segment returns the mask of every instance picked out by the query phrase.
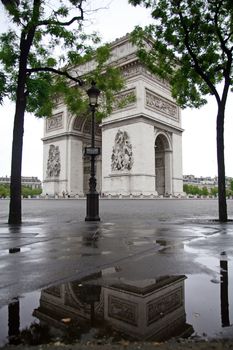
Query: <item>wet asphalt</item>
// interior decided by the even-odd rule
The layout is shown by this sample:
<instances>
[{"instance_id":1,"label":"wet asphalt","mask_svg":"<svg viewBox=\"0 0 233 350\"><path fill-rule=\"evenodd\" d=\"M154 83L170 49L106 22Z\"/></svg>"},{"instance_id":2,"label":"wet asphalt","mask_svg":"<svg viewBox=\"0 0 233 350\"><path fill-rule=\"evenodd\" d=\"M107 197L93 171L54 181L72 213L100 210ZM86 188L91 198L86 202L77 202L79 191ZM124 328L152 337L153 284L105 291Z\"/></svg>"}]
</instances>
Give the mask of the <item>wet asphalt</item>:
<instances>
[{"instance_id":1,"label":"wet asphalt","mask_svg":"<svg viewBox=\"0 0 233 350\"><path fill-rule=\"evenodd\" d=\"M229 260L233 258L233 223L222 224L212 221L217 218L217 200L211 200L100 200L100 222L85 222L85 200L23 200L23 225L16 227L7 225L8 200L0 200L0 267L1 271L0 290L0 307L16 295L35 290L57 283L79 278L98 271L116 266L123 271L125 277L137 279L148 278L159 275L190 274L207 272L214 278L216 274L216 268L211 265L211 258L216 259L220 257L221 253L226 252ZM233 217L233 201L229 200L228 205L229 218ZM135 271L135 265L139 258L141 262Z\"/></svg>"},{"instance_id":2,"label":"wet asphalt","mask_svg":"<svg viewBox=\"0 0 233 350\"><path fill-rule=\"evenodd\" d=\"M219 261L226 259L229 263L229 268L233 267L233 221L222 225L216 221L218 213L218 204L216 199L140 199L136 200L124 199L120 200L100 199L100 222L85 222L86 208L86 203L84 199L24 199L23 204L23 224L19 226L8 226L7 220L9 201L0 199L0 307L8 304L13 298L57 284L78 280L101 271L103 278L107 279L109 284L122 280L134 283L164 276L184 275L203 276L212 284L220 282L220 274ZM228 200L228 217L233 220L233 200ZM229 297L232 302L233 292L230 288ZM189 288L195 292L195 288L190 283Z\"/></svg>"}]
</instances>

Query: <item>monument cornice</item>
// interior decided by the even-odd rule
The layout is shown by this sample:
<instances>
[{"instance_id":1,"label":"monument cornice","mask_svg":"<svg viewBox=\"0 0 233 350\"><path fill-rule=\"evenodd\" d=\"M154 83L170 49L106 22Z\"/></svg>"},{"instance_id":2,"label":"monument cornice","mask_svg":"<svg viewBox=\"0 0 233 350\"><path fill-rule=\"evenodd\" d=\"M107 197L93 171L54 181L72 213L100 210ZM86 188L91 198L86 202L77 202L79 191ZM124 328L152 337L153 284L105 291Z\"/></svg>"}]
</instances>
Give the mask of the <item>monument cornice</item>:
<instances>
[{"instance_id":1,"label":"monument cornice","mask_svg":"<svg viewBox=\"0 0 233 350\"><path fill-rule=\"evenodd\" d=\"M70 132L64 132L58 135L50 135L45 137L41 139L43 142L48 143L52 141L55 142L55 141L59 141L62 139L68 139L73 137L73 138L77 139L77 137L81 140L87 141L89 142L91 138L91 136L87 134L83 134L82 132L68 131ZM101 136L96 136L95 138L97 142L101 142Z\"/></svg>"},{"instance_id":2,"label":"monument cornice","mask_svg":"<svg viewBox=\"0 0 233 350\"><path fill-rule=\"evenodd\" d=\"M155 178L155 174L139 173L130 172L126 173L127 172L118 171L120 172L114 173L114 172L111 174L107 176L105 176L105 178L120 177L124 176L125 177L129 177L136 176L140 177L141 176L147 177L151 177Z\"/></svg>"},{"instance_id":3,"label":"monument cornice","mask_svg":"<svg viewBox=\"0 0 233 350\"><path fill-rule=\"evenodd\" d=\"M135 54L130 54L130 55L123 58L118 61L115 62L115 66L118 66L122 72L123 77L127 80L128 79L138 76L143 76L147 78L151 81L151 80L167 91L171 91L170 85L169 82L164 79L163 79L149 71L146 67L139 59Z\"/></svg>"},{"instance_id":4,"label":"monument cornice","mask_svg":"<svg viewBox=\"0 0 233 350\"><path fill-rule=\"evenodd\" d=\"M185 130L184 129L178 126L172 125L170 124L155 118L147 115L143 113L139 113L141 114L136 114L126 117L119 118L115 120L106 121L106 120L102 122L101 126L103 130L115 127L118 127L125 126L127 120L127 125L129 124L133 124L137 122L145 122L151 125L158 126L156 127L162 128L166 127L166 130L169 131L173 132L175 131L181 133Z\"/></svg>"}]
</instances>

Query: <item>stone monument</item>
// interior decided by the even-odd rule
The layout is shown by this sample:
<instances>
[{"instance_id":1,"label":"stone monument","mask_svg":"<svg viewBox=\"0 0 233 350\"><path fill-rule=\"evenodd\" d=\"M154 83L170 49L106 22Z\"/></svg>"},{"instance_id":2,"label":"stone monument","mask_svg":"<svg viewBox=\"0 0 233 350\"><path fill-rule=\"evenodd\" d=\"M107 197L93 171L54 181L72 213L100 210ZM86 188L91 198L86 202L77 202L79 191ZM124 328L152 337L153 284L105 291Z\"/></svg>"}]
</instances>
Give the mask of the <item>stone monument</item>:
<instances>
[{"instance_id":1,"label":"stone monument","mask_svg":"<svg viewBox=\"0 0 233 350\"><path fill-rule=\"evenodd\" d=\"M172 98L169 83L150 73L137 57L137 48L130 42L128 34L125 37L118 39L111 44L112 55L110 62L121 69L126 82L124 90L116 95L112 114L102 121L101 125L96 125L96 146L101 147L101 155L97 157L96 167L97 177L97 190L104 195L141 196L158 196L178 195L183 192L182 165L182 133L180 109ZM83 196L88 190L88 182L90 171L90 160L84 156L84 148L90 145L91 131L90 119L85 116L74 116L70 114L62 101L58 101L53 112L53 116L45 121L44 136L43 140L44 146L44 169L43 194L56 195ZM84 72L90 71L93 66L90 62L83 67ZM127 99L128 103L121 103Z\"/></svg>"}]
</instances>

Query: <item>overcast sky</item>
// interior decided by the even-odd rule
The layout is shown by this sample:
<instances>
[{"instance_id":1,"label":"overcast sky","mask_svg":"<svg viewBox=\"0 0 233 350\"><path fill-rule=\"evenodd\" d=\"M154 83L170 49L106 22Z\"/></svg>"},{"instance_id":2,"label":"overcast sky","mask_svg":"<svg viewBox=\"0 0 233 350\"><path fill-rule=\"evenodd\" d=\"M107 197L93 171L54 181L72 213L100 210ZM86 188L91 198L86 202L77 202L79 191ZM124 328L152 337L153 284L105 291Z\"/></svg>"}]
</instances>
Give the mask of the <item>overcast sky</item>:
<instances>
[{"instance_id":1,"label":"overcast sky","mask_svg":"<svg viewBox=\"0 0 233 350\"><path fill-rule=\"evenodd\" d=\"M187 109L182 112L182 127L184 128L183 139L183 174L193 174L197 176L213 176L217 175L216 153L216 104L214 99L210 98L208 104L199 110L194 110ZM109 3L109 8L100 10L91 14L92 22L91 29L98 30L104 41L111 41L123 36L134 28L136 24L143 25L147 24L150 20L149 12L139 7L135 8L127 4L127 0L96 0L92 2L96 8L104 7ZM38 176L42 181L42 169L43 147L41 139L43 136L43 121L37 119L32 115L26 114L25 121L23 158L22 176ZM14 106L11 102L5 101L3 106L0 106L0 176L10 175L10 170ZM229 97L229 102L226 112L225 131L225 152L226 174L228 176L233 177L233 119L232 114L233 108L232 93ZM7 20L0 6L0 31L6 30Z\"/></svg>"}]
</instances>

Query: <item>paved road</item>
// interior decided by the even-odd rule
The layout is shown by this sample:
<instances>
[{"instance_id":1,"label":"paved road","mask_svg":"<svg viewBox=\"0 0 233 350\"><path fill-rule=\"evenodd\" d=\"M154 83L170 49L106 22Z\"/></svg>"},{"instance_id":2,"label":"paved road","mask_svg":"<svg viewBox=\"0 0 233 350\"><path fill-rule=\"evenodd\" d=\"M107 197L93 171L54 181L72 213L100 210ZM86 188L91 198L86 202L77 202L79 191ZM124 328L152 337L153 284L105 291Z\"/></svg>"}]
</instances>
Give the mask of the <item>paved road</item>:
<instances>
[{"instance_id":1,"label":"paved road","mask_svg":"<svg viewBox=\"0 0 233 350\"><path fill-rule=\"evenodd\" d=\"M200 253L215 256L226 250L232 256L232 243L233 225L230 223L222 225L210 220L217 217L217 200L100 200L100 214L102 221L98 223L88 223L84 221L85 215L85 200L23 200L24 224L20 227L8 227L7 222L8 201L0 200L0 235L1 239L0 254L1 280L0 284L1 306L6 299L16 294L40 288L49 284L83 275L105 266L111 266L120 262L127 262L127 266L134 265L134 260L141 256L145 262L148 255L153 260L154 272L161 275L163 270L163 274L186 274L200 271L206 268L196 263L195 256ZM170 248L170 254L154 254L154 248L161 250L161 244L156 245L157 240L166 242L166 252ZM9 254L9 248L21 248L20 254ZM233 201L228 201L229 217L233 212ZM136 273L146 274L144 267ZM183 245L188 245L187 250L183 249ZM176 264L173 263L174 253Z\"/></svg>"},{"instance_id":2,"label":"paved road","mask_svg":"<svg viewBox=\"0 0 233 350\"><path fill-rule=\"evenodd\" d=\"M186 283L186 289L191 301L198 294L197 303L205 305L205 300L213 298L213 305L219 302L219 285L220 277L219 260L227 256L229 264L230 301L232 317L233 295L232 291L233 281L233 223L220 224L213 220L217 218L217 200L183 200L179 199L137 200L100 200L100 214L102 221L95 223L85 222L85 200L60 200L23 200L24 224L20 227L8 227L7 222L7 214L9 202L5 200L0 200L0 271L1 275L0 284L0 307L8 303L12 298L56 284L72 280L76 280L96 272L102 271L102 279L110 283L116 283L120 281L129 281L133 284L144 283L165 276L174 276L180 275L191 276ZM228 202L229 217L233 218L233 200ZM211 310L208 317L213 319L216 315ZM189 310L192 315L193 302ZM16 254L11 253L15 247ZM210 331L215 331L214 325Z\"/></svg>"},{"instance_id":3,"label":"paved road","mask_svg":"<svg viewBox=\"0 0 233 350\"><path fill-rule=\"evenodd\" d=\"M129 215L135 217L133 218L144 222L147 220L163 220L192 219L201 218L205 219L212 218L217 218L218 212L218 204L217 200L181 199L159 199L145 200L147 199L138 200L134 199L130 200L125 199L121 200L116 200L102 199L100 202L100 215L103 222L111 220L124 220L126 221L130 219ZM39 220L54 221L54 219L58 220L62 222L70 220L83 221L85 214L85 199L76 200L72 199L49 200L35 200L23 200L23 205L24 219L27 221L38 219ZM0 219L3 223L5 218L7 221L7 216L9 204L9 200L0 200ZM233 200L228 200L228 212L230 217L233 218Z\"/></svg>"}]
</instances>

